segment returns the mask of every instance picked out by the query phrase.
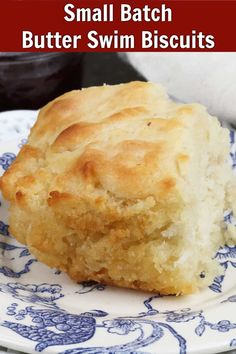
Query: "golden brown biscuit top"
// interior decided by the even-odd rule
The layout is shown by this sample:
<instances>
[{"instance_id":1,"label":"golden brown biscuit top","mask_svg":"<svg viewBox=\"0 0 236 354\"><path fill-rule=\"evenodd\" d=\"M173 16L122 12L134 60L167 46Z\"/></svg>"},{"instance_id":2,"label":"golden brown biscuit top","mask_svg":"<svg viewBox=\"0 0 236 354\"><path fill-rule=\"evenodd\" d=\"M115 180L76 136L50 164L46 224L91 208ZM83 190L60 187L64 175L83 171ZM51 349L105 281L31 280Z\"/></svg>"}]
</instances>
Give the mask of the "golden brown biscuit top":
<instances>
[{"instance_id":1,"label":"golden brown biscuit top","mask_svg":"<svg viewBox=\"0 0 236 354\"><path fill-rule=\"evenodd\" d=\"M99 193L105 192L120 198L145 198L151 195L157 199L163 198L171 193L188 168L188 163L191 158L191 134L195 134L199 130L203 144L208 135L202 127L205 123L208 116L204 107L196 104L190 105L176 104L169 100L164 90L158 85L152 83L138 82L131 83L112 86L92 87L87 89L69 92L51 102L40 111L38 119L31 131L27 145L23 147L15 162L2 179L1 183L3 192L7 199L15 199L17 194L38 193L47 197L52 196L51 192L66 193L77 195L87 194L88 189Z\"/></svg>"}]
</instances>

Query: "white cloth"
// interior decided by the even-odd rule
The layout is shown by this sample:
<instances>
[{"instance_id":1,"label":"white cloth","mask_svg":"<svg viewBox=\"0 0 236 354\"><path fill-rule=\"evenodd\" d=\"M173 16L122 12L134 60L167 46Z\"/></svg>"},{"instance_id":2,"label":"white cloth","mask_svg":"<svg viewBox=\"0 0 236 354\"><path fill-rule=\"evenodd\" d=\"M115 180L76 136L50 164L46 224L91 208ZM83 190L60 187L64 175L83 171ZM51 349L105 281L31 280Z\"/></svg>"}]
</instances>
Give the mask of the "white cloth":
<instances>
[{"instance_id":1,"label":"white cloth","mask_svg":"<svg viewBox=\"0 0 236 354\"><path fill-rule=\"evenodd\" d=\"M178 100L185 102L198 102L205 105L210 113L216 115L221 119L225 119L229 121L236 121L236 53L215 53L211 52L203 53L175 53L171 52L165 53L140 53L127 53L128 59L138 71L144 75L148 80L161 83L166 87L169 94Z\"/></svg>"}]
</instances>

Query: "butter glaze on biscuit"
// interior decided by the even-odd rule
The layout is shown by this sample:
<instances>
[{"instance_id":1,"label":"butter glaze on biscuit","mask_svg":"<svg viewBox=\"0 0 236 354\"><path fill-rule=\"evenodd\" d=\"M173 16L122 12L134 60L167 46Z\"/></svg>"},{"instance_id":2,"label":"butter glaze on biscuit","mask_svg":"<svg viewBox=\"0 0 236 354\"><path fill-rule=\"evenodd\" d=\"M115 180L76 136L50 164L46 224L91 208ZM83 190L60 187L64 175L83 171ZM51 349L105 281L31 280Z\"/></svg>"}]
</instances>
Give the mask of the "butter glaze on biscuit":
<instances>
[{"instance_id":1,"label":"butter glaze on biscuit","mask_svg":"<svg viewBox=\"0 0 236 354\"><path fill-rule=\"evenodd\" d=\"M216 118L210 116L202 105L194 104L183 105L170 101L162 87L153 83L134 82L123 85L95 87L67 93L48 104L40 112L37 121L31 131L27 144L22 148L15 161L1 179L1 187L4 197L10 201L10 230L19 241L27 245L32 253L41 261L68 273L75 281L94 280L119 286L159 292L165 294L189 294L209 284L218 271L217 264L212 258L217 248L225 242L222 227L223 212L228 206L227 189L232 180L232 173L227 161L229 150L228 130L222 128ZM204 270L205 278L199 276Z\"/></svg>"}]
</instances>

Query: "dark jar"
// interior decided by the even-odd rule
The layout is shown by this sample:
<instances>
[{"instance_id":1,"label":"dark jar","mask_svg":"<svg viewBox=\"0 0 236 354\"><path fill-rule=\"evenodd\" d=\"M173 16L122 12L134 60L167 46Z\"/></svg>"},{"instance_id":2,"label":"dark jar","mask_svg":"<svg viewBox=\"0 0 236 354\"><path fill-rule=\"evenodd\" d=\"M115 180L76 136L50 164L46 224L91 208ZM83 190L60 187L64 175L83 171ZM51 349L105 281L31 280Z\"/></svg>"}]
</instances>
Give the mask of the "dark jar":
<instances>
[{"instance_id":1,"label":"dark jar","mask_svg":"<svg viewBox=\"0 0 236 354\"><path fill-rule=\"evenodd\" d=\"M16 109L38 109L54 98L67 91L80 88L81 82L81 73L82 53L67 53L63 52L49 53L6 53L0 52L0 111Z\"/></svg>"}]
</instances>

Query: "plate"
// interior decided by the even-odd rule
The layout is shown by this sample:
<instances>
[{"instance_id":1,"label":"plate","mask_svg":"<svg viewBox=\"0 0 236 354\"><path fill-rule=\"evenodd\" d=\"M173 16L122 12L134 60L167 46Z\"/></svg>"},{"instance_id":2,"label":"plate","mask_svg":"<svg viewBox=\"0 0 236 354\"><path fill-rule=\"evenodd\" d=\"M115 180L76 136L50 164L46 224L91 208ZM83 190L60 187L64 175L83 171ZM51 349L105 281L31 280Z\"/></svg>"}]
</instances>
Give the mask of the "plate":
<instances>
[{"instance_id":1,"label":"plate","mask_svg":"<svg viewBox=\"0 0 236 354\"><path fill-rule=\"evenodd\" d=\"M211 286L194 295L177 297L147 293L110 287L92 282L77 284L55 269L50 269L36 260L28 251L26 247L13 239L9 233L8 226L7 204L1 196L0 221L0 345L30 353L40 352L68 354L89 353L141 353L183 354L188 353L215 353L232 349L236 346L236 247L230 246L219 249L216 256L222 270L221 275L215 278ZM36 119L37 111L14 111L0 113L0 169L2 173L10 166L18 150L25 142L30 127ZM233 169L236 165L236 148L234 132L230 131L231 152L229 158ZM225 223L234 223L232 212L228 210L224 215Z\"/></svg>"}]
</instances>

